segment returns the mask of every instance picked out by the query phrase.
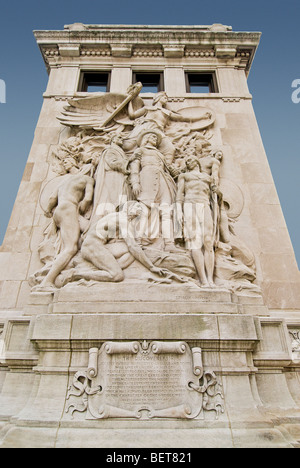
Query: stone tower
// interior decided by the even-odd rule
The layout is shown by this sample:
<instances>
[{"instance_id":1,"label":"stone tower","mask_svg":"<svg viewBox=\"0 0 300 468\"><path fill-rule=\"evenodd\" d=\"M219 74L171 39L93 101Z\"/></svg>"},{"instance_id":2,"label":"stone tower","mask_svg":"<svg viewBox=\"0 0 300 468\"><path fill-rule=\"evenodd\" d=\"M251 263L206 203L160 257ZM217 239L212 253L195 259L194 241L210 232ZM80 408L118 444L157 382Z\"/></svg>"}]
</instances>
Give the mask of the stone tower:
<instances>
[{"instance_id":1,"label":"stone tower","mask_svg":"<svg viewBox=\"0 0 300 468\"><path fill-rule=\"evenodd\" d=\"M300 287L300 275L258 128L246 80L260 40L260 33L234 32L227 26L115 26L72 24L61 31L38 31L34 33L49 73L49 81L29 158L0 255L0 447L298 447L300 439Z\"/></svg>"}]
</instances>

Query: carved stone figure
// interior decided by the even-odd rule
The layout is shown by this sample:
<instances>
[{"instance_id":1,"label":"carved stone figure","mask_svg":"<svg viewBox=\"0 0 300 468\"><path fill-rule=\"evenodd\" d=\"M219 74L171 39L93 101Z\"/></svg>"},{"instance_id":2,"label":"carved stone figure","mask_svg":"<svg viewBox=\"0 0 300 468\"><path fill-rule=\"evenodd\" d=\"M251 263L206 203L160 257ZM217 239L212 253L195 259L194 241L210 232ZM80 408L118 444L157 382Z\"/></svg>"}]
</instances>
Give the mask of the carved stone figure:
<instances>
[{"instance_id":1,"label":"carved stone figure","mask_svg":"<svg viewBox=\"0 0 300 468\"><path fill-rule=\"evenodd\" d=\"M211 194L215 192L216 187L213 183L213 179L207 174L201 172L200 164L198 159L195 154L191 154L186 160L187 172L179 176L177 198L178 213L177 214L179 222L184 228L184 238L186 242L186 248L190 250L200 279L202 287L214 287L214 223L210 204L211 198Z\"/></svg>"},{"instance_id":2,"label":"carved stone figure","mask_svg":"<svg viewBox=\"0 0 300 468\"><path fill-rule=\"evenodd\" d=\"M129 102L133 101L135 109L142 108L144 104L142 99L137 96L142 88L141 83L137 83L129 87L126 95L117 93L93 94L89 97L73 99L68 100L68 106L65 107L58 119L63 125L73 128L76 127L82 129L94 130L98 132L107 132L114 131L118 129L124 130L126 126L133 126L128 115L128 106Z\"/></svg>"},{"instance_id":3,"label":"carved stone figure","mask_svg":"<svg viewBox=\"0 0 300 468\"><path fill-rule=\"evenodd\" d=\"M215 274L218 279L217 283L234 291L243 289L250 290L255 293L260 292L260 288L253 283L256 278L256 266L254 254L249 248L236 234L234 228L234 224L240 215L243 208L243 196L239 188L231 181L227 181L223 179L220 184L217 194L218 206L218 228L215 245L216 257L216 265Z\"/></svg>"},{"instance_id":4,"label":"carved stone figure","mask_svg":"<svg viewBox=\"0 0 300 468\"><path fill-rule=\"evenodd\" d=\"M130 118L135 121L135 127L126 142L126 149L131 152L136 146L137 140L142 132L149 130L159 130L162 134L162 138L158 149L164 154L167 163L171 164L173 162L175 154L175 147L170 138L165 135L165 130L167 126L171 121L176 122L190 122L188 123L204 120L208 121L207 124L208 126L213 115L211 113L207 112L202 115L190 116L187 117L177 112L172 111L166 108L168 101L168 95L164 92L160 92L155 95L151 106L144 106L134 112L132 102L129 103L128 110Z\"/></svg>"},{"instance_id":5,"label":"carved stone figure","mask_svg":"<svg viewBox=\"0 0 300 468\"><path fill-rule=\"evenodd\" d=\"M55 288L55 281L57 277L66 267L78 251L79 245L78 246L81 232L79 220L79 213L84 214L91 204L93 199L94 187L94 179L86 175L79 174L75 175L71 175L64 184L59 187L55 193L53 193L49 201L48 210L45 214L49 217L53 216L53 220L55 224L60 231L62 246L61 252L54 260L52 267L40 285L36 287L36 290L42 290Z\"/></svg>"},{"instance_id":6,"label":"carved stone figure","mask_svg":"<svg viewBox=\"0 0 300 468\"><path fill-rule=\"evenodd\" d=\"M86 135L81 131L78 135L69 137L66 141L59 145L57 149L53 152L52 165L53 170L60 175L64 175L68 173L75 174L83 170L88 174L87 164L91 164L90 168L93 171L89 173L93 176L94 170L97 164L97 163L93 149L88 147L90 143L95 140L95 136Z\"/></svg>"},{"instance_id":7,"label":"carved stone figure","mask_svg":"<svg viewBox=\"0 0 300 468\"><path fill-rule=\"evenodd\" d=\"M203 144L200 140L196 140L195 147L196 154L199 158L200 162L201 171L206 173L213 177L213 183L217 186L219 186L220 178L220 170L221 162L223 157L223 153L221 151L211 152L208 154L206 154L205 149L203 152Z\"/></svg>"},{"instance_id":8,"label":"carved stone figure","mask_svg":"<svg viewBox=\"0 0 300 468\"><path fill-rule=\"evenodd\" d=\"M92 218L96 212L98 216L106 214L110 212L114 212L119 205L131 198L130 189L127 180L129 174L128 165L130 161L122 148L124 140L122 136L118 134L112 136L110 144L102 153L95 177L96 180L95 185L94 208Z\"/></svg>"},{"instance_id":9,"label":"carved stone figure","mask_svg":"<svg viewBox=\"0 0 300 468\"><path fill-rule=\"evenodd\" d=\"M204 107L183 107L175 111L167 108L168 97L165 92L157 93L149 106L138 96L142 86L138 83L129 87L126 95L109 93L70 100L59 119L63 124L72 128L72 135L56 149L53 160L53 168L60 176L47 184L41 195L40 203L47 217L54 209L52 221L48 226L39 249L40 257L45 266L30 279L35 291L44 291L63 286L70 282L94 281L99 282L118 282L137 277L139 281L150 281L163 283L195 281L197 274L202 287L212 288L216 285L232 290L249 289L256 291L257 287L252 284L256 277L254 255L234 233L233 224L243 209L239 191L233 182L224 180L220 175L223 152L214 150L209 140L214 136L210 128L215 120L214 112Z\"/></svg>"},{"instance_id":10,"label":"carved stone figure","mask_svg":"<svg viewBox=\"0 0 300 468\"><path fill-rule=\"evenodd\" d=\"M215 274L218 285L226 287L234 292L243 290L241 289L251 290L255 292L259 292L259 288L251 283L256 279L255 269L253 267L245 265L242 261L234 257L233 248L228 244L218 242L215 254Z\"/></svg>"},{"instance_id":11,"label":"carved stone figure","mask_svg":"<svg viewBox=\"0 0 300 468\"><path fill-rule=\"evenodd\" d=\"M110 213L103 217L91 227L82 245L81 252L83 259L93 265L95 269L88 268L84 269L80 268L74 269L67 271L61 284L81 279L105 282L119 282L124 280L124 276L123 269L127 269L136 259L153 273L162 276L166 276L170 273L169 271L155 266L135 240L134 224L133 222L137 217L141 215L143 208L140 203L133 201L125 204L119 212ZM113 242L108 249L108 242L113 241Z\"/></svg>"},{"instance_id":12,"label":"carved stone figure","mask_svg":"<svg viewBox=\"0 0 300 468\"><path fill-rule=\"evenodd\" d=\"M157 221L155 224L155 235L153 231L153 225L150 238L154 239L159 236L160 226L160 217L161 221L161 234L165 244L165 250L172 251L177 250L174 244L174 234L172 214L172 206L175 200L176 192L176 185L171 176L163 154L156 148L160 145L162 137L159 132L152 130L147 130L140 135L138 141L140 149L135 152L134 156L134 160L131 165L131 182L134 196L149 208L149 213L142 212L141 229L141 235L147 232L148 221L151 213L152 222L156 212Z\"/></svg>"}]
</instances>

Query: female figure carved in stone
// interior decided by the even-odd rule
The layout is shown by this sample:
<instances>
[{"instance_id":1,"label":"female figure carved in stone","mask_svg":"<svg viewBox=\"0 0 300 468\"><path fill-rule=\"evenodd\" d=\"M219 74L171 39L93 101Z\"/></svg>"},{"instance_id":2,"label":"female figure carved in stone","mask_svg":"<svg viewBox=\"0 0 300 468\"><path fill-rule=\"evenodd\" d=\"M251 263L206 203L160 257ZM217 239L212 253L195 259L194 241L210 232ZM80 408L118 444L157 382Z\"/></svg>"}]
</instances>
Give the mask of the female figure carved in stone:
<instances>
[{"instance_id":1,"label":"female figure carved in stone","mask_svg":"<svg viewBox=\"0 0 300 468\"><path fill-rule=\"evenodd\" d=\"M148 130L157 130L161 132L163 136L159 149L164 154L167 163L171 164L173 162L175 153L175 147L170 139L165 136L165 130L170 121L181 122L189 122L208 119L211 119L211 114L208 113L202 116L198 116L193 118L186 118L181 114L165 108L168 102L168 95L164 92L158 92L154 98L151 106L145 106L135 111L133 108L132 102L129 103L128 108L128 112L130 119L135 120L135 127L126 142L126 149L131 152L136 146L136 141L141 132Z\"/></svg>"},{"instance_id":2,"label":"female figure carved in stone","mask_svg":"<svg viewBox=\"0 0 300 468\"><path fill-rule=\"evenodd\" d=\"M110 212L114 212L119 205L121 204L123 199L127 200L131 199L129 185L126 179L130 173L128 169L128 165L130 161L127 157L123 149L124 138L120 135L116 134L112 136L110 144L102 153L95 177L96 181L95 190L93 217L96 213L104 215Z\"/></svg>"},{"instance_id":3,"label":"female figure carved in stone","mask_svg":"<svg viewBox=\"0 0 300 468\"><path fill-rule=\"evenodd\" d=\"M146 238L149 237L153 239L159 237L160 231L165 243L165 250L172 251L179 251L175 248L174 241L174 233L172 217L172 206L175 200L176 192L176 185L170 174L164 158L163 154L157 149L160 143L162 138L160 133L154 130L149 130L142 133L137 141L141 148L134 153L134 160L131 164L131 182L134 196L149 209L148 213L143 211L140 222L141 228L141 241L143 236ZM151 213L152 221L156 220L152 226L152 232L147 237L147 225Z\"/></svg>"}]
</instances>

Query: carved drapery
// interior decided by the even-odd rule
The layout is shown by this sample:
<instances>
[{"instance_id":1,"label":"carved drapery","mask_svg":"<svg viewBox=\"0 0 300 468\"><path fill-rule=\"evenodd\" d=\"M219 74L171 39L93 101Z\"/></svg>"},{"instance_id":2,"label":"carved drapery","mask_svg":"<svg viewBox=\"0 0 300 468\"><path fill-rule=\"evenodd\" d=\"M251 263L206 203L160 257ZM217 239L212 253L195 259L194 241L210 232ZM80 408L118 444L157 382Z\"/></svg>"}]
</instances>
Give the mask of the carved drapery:
<instances>
[{"instance_id":1,"label":"carved drapery","mask_svg":"<svg viewBox=\"0 0 300 468\"><path fill-rule=\"evenodd\" d=\"M121 282L129 278L132 264L140 269L139 280L168 284L175 282L183 284L191 282L205 288L221 287L234 291L245 291L258 295L259 289L254 282L256 278L255 260L251 251L235 234L233 226L243 211L244 199L242 191L234 181L222 177L223 152L213 146L216 117L211 109L199 106L183 107L176 111L169 108L167 95L163 92L156 94L151 105L146 104L139 95L141 84L129 87L127 95L109 93L71 100L58 118L63 125L69 127L72 135L61 144L52 155L52 167L58 176L44 186L39 202L49 220L39 251L43 267L31 277L30 282L34 292L51 291L71 283Z\"/></svg>"}]
</instances>

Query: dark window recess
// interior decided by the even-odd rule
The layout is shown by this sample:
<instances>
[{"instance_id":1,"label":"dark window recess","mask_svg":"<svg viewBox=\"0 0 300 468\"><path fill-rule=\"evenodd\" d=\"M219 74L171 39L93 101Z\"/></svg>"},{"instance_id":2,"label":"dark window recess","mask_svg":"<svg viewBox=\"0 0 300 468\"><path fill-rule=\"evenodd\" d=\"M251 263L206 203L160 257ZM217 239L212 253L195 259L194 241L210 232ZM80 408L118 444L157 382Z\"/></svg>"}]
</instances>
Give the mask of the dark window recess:
<instances>
[{"instance_id":1,"label":"dark window recess","mask_svg":"<svg viewBox=\"0 0 300 468\"><path fill-rule=\"evenodd\" d=\"M110 73L85 72L81 75L81 81L79 87L79 91L92 93L95 92L108 92L110 83Z\"/></svg>"},{"instance_id":2,"label":"dark window recess","mask_svg":"<svg viewBox=\"0 0 300 468\"><path fill-rule=\"evenodd\" d=\"M151 93L156 93L164 90L163 75L162 73L134 73L134 80L133 78L134 83L140 82L143 84L143 88L141 92L144 93L148 92Z\"/></svg>"},{"instance_id":3,"label":"dark window recess","mask_svg":"<svg viewBox=\"0 0 300 468\"><path fill-rule=\"evenodd\" d=\"M217 93L217 85L215 76L213 73L209 74L201 73L186 73L186 77L187 93Z\"/></svg>"}]
</instances>

